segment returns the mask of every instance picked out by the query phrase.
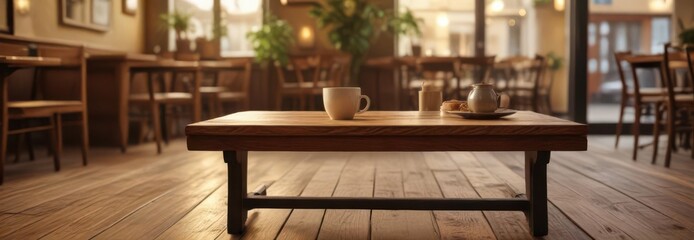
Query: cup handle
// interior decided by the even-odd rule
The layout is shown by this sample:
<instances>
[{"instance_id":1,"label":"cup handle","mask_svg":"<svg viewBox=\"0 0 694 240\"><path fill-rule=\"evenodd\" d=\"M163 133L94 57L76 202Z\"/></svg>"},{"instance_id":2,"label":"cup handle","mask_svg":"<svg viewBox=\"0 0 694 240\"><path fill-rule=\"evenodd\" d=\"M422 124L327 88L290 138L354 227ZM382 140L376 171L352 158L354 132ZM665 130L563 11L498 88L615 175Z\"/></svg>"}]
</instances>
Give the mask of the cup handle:
<instances>
[{"instance_id":1,"label":"cup handle","mask_svg":"<svg viewBox=\"0 0 694 240\"><path fill-rule=\"evenodd\" d=\"M357 112L359 115L359 113L363 113L367 111L369 109L370 105L370 99L369 97L365 95L361 95L360 97L360 101L361 103L361 99L365 99L366 101L366 106L362 109Z\"/></svg>"}]
</instances>

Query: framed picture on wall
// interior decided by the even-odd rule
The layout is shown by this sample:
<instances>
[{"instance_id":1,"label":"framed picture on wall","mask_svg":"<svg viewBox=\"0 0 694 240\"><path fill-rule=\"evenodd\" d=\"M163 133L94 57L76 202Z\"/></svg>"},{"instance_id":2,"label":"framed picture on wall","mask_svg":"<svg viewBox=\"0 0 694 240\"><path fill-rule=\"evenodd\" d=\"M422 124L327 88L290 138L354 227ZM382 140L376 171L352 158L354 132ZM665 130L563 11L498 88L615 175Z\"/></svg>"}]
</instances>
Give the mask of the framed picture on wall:
<instances>
[{"instance_id":1,"label":"framed picture on wall","mask_svg":"<svg viewBox=\"0 0 694 240\"><path fill-rule=\"evenodd\" d=\"M122 10L124 14L131 15L133 16L136 15L138 7L138 0L122 0Z\"/></svg>"},{"instance_id":2,"label":"framed picture on wall","mask_svg":"<svg viewBox=\"0 0 694 240\"><path fill-rule=\"evenodd\" d=\"M11 0L0 0L0 33L4 33L11 34L13 33L13 1Z\"/></svg>"},{"instance_id":3,"label":"framed picture on wall","mask_svg":"<svg viewBox=\"0 0 694 240\"><path fill-rule=\"evenodd\" d=\"M61 24L68 26L76 27L103 32L108 31L110 27L112 4L112 0L60 0L59 16Z\"/></svg>"}]
</instances>

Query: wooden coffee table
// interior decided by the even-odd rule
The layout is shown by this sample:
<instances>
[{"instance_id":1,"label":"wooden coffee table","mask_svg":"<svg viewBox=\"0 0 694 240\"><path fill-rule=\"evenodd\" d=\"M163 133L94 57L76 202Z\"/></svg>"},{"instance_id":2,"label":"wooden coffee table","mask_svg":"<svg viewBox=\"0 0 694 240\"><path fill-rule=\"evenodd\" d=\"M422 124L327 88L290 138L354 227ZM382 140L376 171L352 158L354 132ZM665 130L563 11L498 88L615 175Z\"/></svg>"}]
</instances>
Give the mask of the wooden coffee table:
<instances>
[{"instance_id":1,"label":"wooden coffee table","mask_svg":"<svg viewBox=\"0 0 694 240\"><path fill-rule=\"evenodd\" d=\"M438 113L402 112L383 112L373 111L362 114L350 121L331 121L325 112L252 112L235 113L224 117L188 125L186 129L188 149L195 151L223 151L224 160L228 167L228 234L242 234L248 210L259 208L332 209L430 210L469 210L522 211L526 214L532 235L537 236L547 235L548 230L546 167L550 158L550 151L585 151L587 147L587 125L580 124L532 112L523 111L499 120L466 120L454 115L442 117ZM526 198L494 199L404 198L293 197L265 196L265 186L247 194L247 161L248 151L494 151L524 151L526 161Z\"/></svg>"}]
</instances>

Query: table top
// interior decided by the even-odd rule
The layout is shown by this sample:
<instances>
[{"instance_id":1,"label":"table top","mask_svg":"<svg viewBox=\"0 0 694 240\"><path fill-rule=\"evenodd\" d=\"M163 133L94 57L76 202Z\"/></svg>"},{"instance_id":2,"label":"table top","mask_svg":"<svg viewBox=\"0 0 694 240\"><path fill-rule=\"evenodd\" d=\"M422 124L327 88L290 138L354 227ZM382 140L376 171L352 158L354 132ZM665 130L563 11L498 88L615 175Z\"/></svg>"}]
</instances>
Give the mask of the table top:
<instances>
[{"instance_id":1,"label":"table top","mask_svg":"<svg viewBox=\"0 0 694 240\"><path fill-rule=\"evenodd\" d=\"M187 70L199 68L200 64L196 61L181 61L170 59L160 59L155 61L151 61L135 62L130 64L130 68L154 70L158 69L183 69Z\"/></svg>"},{"instance_id":2,"label":"table top","mask_svg":"<svg viewBox=\"0 0 694 240\"><path fill-rule=\"evenodd\" d=\"M118 53L114 54L94 54L90 55L88 59L91 61L147 61L151 61L149 62L157 61L157 56L150 54L128 53Z\"/></svg>"},{"instance_id":3,"label":"table top","mask_svg":"<svg viewBox=\"0 0 694 240\"><path fill-rule=\"evenodd\" d=\"M0 56L0 64L7 65L13 67L36 67L57 66L61 66L62 62L60 58L42 57L18 56Z\"/></svg>"},{"instance_id":4,"label":"table top","mask_svg":"<svg viewBox=\"0 0 694 240\"><path fill-rule=\"evenodd\" d=\"M657 54L653 55L637 55L629 56L625 57L625 60L636 67L650 67L648 66L656 67L660 67L660 64L664 61L664 56L661 54ZM682 60L670 60L670 68L675 69L684 69L688 67L687 61Z\"/></svg>"},{"instance_id":5,"label":"table top","mask_svg":"<svg viewBox=\"0 0 694 240\"><path fill-rule=\"evenodd\" d=\"M562 135L585 136L587 132L587 126L569 121L528 111L520 111L513 115L497 120L467 120L455 115L440 116L440 112L394 111L369 111L363 114L356 115L355 120L331 121L324 111L301 112L297 111L251 111L237 113L214 119L188 125L186 129L186 135L233 136L367 136L371 135L390 136L430 136L434 135L447 136L507 135L521 136L554 135Z\"/></svg>"}]
</instances>

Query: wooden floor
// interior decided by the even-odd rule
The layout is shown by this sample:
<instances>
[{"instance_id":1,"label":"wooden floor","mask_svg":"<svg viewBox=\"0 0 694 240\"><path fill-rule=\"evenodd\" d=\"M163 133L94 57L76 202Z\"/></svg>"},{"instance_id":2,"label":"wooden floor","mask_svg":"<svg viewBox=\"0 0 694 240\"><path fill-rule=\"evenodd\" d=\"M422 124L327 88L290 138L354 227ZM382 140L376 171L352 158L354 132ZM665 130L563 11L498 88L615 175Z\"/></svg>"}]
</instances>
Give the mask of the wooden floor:
<instances>
[{"instance_id":1,"label":"wooden floor","mask_svg":"<svg viewBox=\"0 0 694 240\"><path fill-rule=\"evenodd\" d=\"M156 155L154 145L148 144L131 148L127 154L121 154L118 149L93 149L89 167L80 167L78 151L70 152L62 171L54 174L49 157L31 162L25 159L16 164L8 163L6 184L0 187L0 239L227 239L235 237L226 234L226 169L219 152L186 152L184 141L179 139L167 147L162 155ZM630 139L625 138L619 152L613 149L613 137L590 137L588 152L555 152L548 167L549 211L549 239L694 239L694 160L689 160L689 151L679 151L670 169L650 164L650 149L641 150L639 162L631 162L629 153ZM262 183L272 184L268 191L270 195L415 197L445 197L486 198L513 197L524 192L523 157L521 153L475 153L453 152L420 153L261 153L251 152L249 163L249 190ZM247 231L242 238L247 239L530 239L525 218L521 212L483 212L347 210L254 210L249 215Z\"/></svg>"}]
</instances>

